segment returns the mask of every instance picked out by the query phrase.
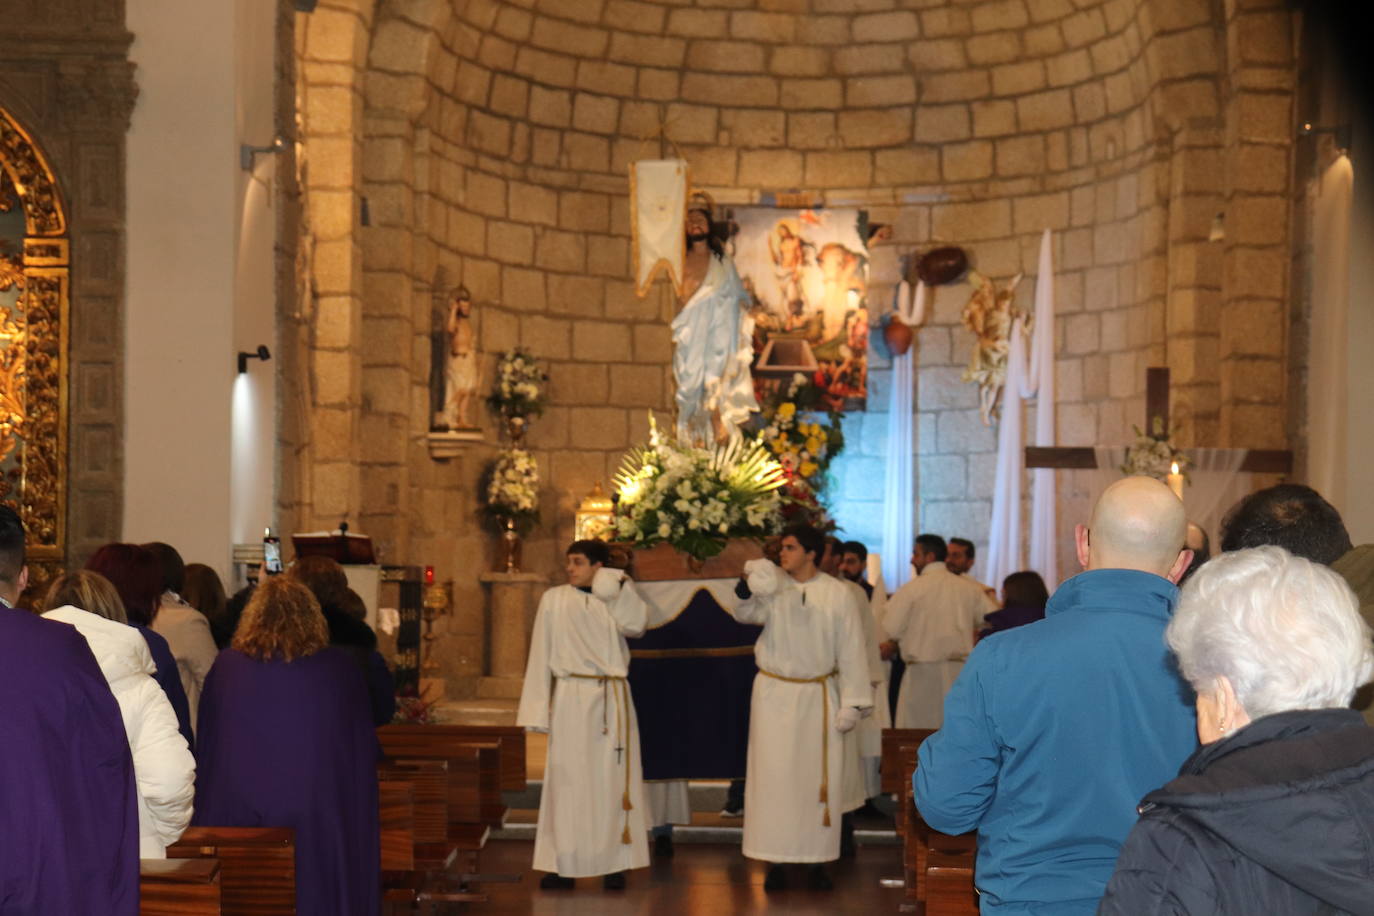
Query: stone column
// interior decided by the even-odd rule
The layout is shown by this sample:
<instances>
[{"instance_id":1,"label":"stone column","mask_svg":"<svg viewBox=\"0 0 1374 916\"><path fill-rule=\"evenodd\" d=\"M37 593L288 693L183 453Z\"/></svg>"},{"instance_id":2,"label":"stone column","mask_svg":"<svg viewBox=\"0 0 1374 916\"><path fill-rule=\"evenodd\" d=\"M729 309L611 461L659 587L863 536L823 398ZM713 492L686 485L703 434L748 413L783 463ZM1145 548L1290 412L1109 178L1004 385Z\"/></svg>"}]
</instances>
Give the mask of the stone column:
<instances>
[{"instance_id":1,"label":"stone column","mask_svg":"<svg viewBox=\"0 0 1374 916\"><path fill-rule=\"evenodd\" d=\"M486 604L488 611L487 631L489 635L488 653L484 667L485 675L478 684L478 697L519 699L524 676L531 631L539 596L548 584L547 576L531 573L508 573L486 572L478 578L489 591Z\"/></svg>"}]
</instances>

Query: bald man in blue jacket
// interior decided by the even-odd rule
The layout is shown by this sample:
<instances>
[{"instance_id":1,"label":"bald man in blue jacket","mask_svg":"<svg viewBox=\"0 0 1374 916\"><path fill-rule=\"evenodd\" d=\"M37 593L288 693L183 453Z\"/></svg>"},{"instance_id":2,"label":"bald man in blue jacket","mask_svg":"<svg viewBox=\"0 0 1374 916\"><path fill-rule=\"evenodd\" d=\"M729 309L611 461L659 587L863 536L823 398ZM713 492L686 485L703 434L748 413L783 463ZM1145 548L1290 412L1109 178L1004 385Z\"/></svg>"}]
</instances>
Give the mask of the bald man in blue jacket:
<instances>
[{"instance_id":1,"label":"bald man in blue jacket","mask_svg":"<svg viewBox=\"0 0 1374 916\"><path fill-rule=\"evenodd\" d=\"M1192 693L1177 673L1163 636L1178 595L1176 583L1189 564L1192 552L1184 549L1186 521L1182 504L1164 484L1147 477L1129 477L1110 486L1096 503L1090 526L1076 526L1078 557L1086 571L1066 581L1049 600L1045 620L990 636L978 645L946 698L943 727L920 746L914 782L915 802L926 824L948 834L979 832L975 878L983 916L1071 916L1094 913L1123 843L1136 819L1136 803L1149 791L1170 779L1197 745Z\"/></svg>"}]
</instances>

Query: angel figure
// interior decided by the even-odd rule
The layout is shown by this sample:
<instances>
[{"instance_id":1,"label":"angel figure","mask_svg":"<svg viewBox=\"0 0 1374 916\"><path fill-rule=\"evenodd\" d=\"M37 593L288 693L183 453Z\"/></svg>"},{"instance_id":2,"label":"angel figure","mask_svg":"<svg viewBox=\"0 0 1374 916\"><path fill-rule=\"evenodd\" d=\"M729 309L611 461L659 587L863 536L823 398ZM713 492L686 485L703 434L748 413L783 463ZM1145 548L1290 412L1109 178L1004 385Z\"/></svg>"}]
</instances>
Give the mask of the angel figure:
<instances>
[{"instance_id":1,"label":"angel figure","mask_svg":"<svg viewBox=\"0 0 1374 916\"><path fill-rule=\"evenodd\" d=\"M1015 290L1023 275L1019 273L1002 290L996 290L992 281L974 271L969 272L969 281L976 289L962 311L962 322L976 337L968 366L963 375L963 381L978 383L980 411L984 425L991 425L998 414L1000 395L1006 380L1010 333L1017 313L1011 305Z\"/></svg>"}]
</instances>

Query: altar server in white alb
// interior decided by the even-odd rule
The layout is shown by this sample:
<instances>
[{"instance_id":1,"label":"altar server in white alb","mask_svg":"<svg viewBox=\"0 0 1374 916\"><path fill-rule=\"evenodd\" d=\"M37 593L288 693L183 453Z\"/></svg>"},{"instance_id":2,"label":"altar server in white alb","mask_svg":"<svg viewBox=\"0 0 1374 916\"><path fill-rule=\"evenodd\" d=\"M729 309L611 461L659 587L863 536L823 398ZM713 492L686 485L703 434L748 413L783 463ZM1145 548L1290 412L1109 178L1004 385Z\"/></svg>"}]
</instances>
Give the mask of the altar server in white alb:
<instances>
[{"instance_id":1,"label":"altar server in white alb","mask_svg":"<svg viewBox=\"0 0 1374 916\"><path fill-rule=\"evenodd\" d=\"M744 600L734 614L742 622L764 625L754 649L759 670L752 692L743 835L743 855L772 863L764 885L767 890L785 889L788 879L781 863L809 863L808 883L813 889L828 890L833 886L822 865L839 857L844 756L842 735L853 730L872 703L860 611L853 593L845 584L819 571L816 564L824 549L824 536L811 526L792 526L783 534L780 558L782 572L768 560L750 560L736 592Z\"/></svg>"},{"instance_id":2,"label":"altar server in white alb","mask_svg":"<svg viewBox=\"0 0 1374 916\"><path fill-rule=\"evenodd\" d=\"M625 636L639 636L646 628L648 607L624 572L606 567L608 547L600 540L579 540L568 547L566 563L569 584L550 589L542 596L535 621L517 723L530 730L549 733L548 753L534 849L534 868L546 872L541 889L573 888L575 878L601 875L606 889L624 889L626 869L648 867L649 858L637 718L626 679L630 657Z\"/></svg>"},{"instance_id":3,"label":"altar server in white alb","mask_svg":"<svg viewBox=\"0 0 1374 916\"><path fill-rule=\"evenodd\" d=\"M985 625L984 616L999 609L976 581L953 573L946 567L947 545L941 536L924 533L916 538L912 559L919 575L902 586L889 601L883 624L890 641L884 644L889 651L898 650L906 664L894 717L896 728L939 729L943 723L943 701L973 648L975 633Z\"/></svg>"}]
</instances>

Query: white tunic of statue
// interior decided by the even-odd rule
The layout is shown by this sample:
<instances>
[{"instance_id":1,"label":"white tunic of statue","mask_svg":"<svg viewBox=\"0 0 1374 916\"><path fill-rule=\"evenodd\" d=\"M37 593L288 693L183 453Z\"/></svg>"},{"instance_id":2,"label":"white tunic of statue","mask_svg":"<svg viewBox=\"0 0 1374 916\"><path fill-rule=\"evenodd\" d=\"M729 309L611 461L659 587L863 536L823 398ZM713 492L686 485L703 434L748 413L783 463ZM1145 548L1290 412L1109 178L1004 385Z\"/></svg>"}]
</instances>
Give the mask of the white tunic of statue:
<instances>
[{"instance_id":1,"label":"white tunic of statue","mask_svg":"<svg viewBox=\"0 0 1374 916\"><path fill-rule=\"evenodd\" d=\"M800 584L765 561L753 561L747 569L763 563L764 575L752 571L748 579L755 594L736 609L735 616L741 622L764 625L755 647L755 657L760 671L753 683L744 809L743 855L770 862L818 863L838 859L845 765L844 736L836 730L837 714L843 707L869 708L872 702L860 610L850 589L823 572Z\"/></svg>"},{"instance_id":2,"label":"white tunic of statue","mask_svg":"<svg viewBox=\"0 0 1374 916\"><path fill-rule=\"evenodd\" d=\"M889 637L897 642L906 665L893 718L897 728L938 729L943 723L943 698L956 679L973 647L974 633L984 625L984 616L998 608L978 583L950 572L944 562L931 562L924 567L919 575L902 586L889 600L884 622Z\"/></svg>"},{"instance_id":3,"label":"white tunic of statue","mask_svg":"<svg viewBox=\"0 0 1374 916\"><path fill-rule=\"evenodd\" d=\"M646 628L648 608L630 580L621 583L619 570L598 569L591 593L566 585L550 589L540 598L516 723L527 728L549 731L548 753L534 849L534 868L572 878L597 876L649 865L639 737L636 714L625 678L630 658L625 636L639 636Z\"/></svg>"},{"instance_id":4,"label":"white tunic of statue","mask_svg":"<svg viewBox=\"0 0 1374 916\"><path fill-rule=\"evenodd\" d=\"M712 254L704 280L672 322L674 349L673 369L676 384L677 434L684 441L711 441L714 437L710 415L717 410L723 425L733 434L757 407L751 374L753 319L746 314L747 296L732 261Z\"/></svg>"}]
</instances>

